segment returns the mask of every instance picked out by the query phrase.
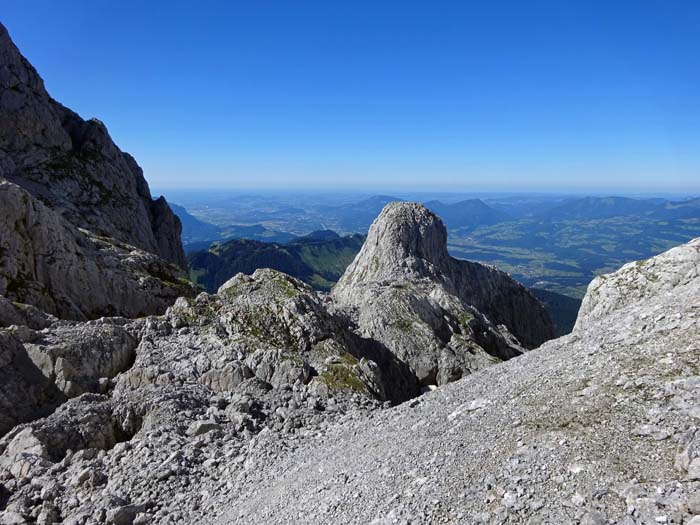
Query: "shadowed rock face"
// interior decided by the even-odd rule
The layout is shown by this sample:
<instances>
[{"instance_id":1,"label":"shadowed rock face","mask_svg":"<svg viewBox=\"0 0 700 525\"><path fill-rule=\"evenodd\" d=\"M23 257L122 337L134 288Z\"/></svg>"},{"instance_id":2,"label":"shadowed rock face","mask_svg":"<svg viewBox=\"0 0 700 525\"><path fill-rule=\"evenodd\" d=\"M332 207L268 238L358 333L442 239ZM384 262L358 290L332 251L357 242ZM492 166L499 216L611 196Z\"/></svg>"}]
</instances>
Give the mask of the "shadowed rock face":
<instances>
[{"instance_id":1,"label":"shadowed rock face","mask_svg":"<svg viewBox=\"0 0 700 525\"><path fill-rule=\"evenodd\" d=\"M19 340L11 334L0 332L0 435L3 435L18 424L47 414L66 399L46 377L31 359L26 350Z\"/></svg>"},{"instance_id":2,"label":"shadowed rock face","mask_svg":"<svg viewBox=\"0 0 700 525\"><path fill-rule=\"evenodd\" d=\"M410 364L423 384L444 384L496 361L513 357L553 337L553 326L545 310L528 290L501 271L476 263L454 259L447 253L447 233L442 221L425 207L417 203L397 202L387 205L372 225L363 248L333 290L333 298L354 316L362 333L382 342L401 359Z\"/></svg>"},{"instance_id":3,"label":"shadowed rock face","mask_svg":"<svg viewBox=\"0 0 700 525\"><path fill-rule=\"evenodd\" d=\"M37 72L21 54L11 40L5 28L0 23L0 176L17 184L76 226L158 255L185 269L186 261L180 239L181 227L179 219L174 215L163 198L153 201L141 169L131 156L119 150L110 137L104 125L96 119L86 121L51 98Z\"/></svg>"}]
</instances>

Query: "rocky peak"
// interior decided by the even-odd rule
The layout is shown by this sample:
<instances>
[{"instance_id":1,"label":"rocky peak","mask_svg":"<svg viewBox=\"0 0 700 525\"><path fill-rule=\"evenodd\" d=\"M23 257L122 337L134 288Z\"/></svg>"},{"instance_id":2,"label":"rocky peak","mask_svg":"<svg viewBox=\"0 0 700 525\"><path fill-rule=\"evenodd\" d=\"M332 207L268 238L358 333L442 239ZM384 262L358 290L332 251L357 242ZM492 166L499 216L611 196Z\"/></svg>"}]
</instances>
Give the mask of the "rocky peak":
<instances>
[{"instance_id":1,"label":"rocky peak","mask_svg":"<svg viewBox=\"0 0 700 525\"><path fill-rule=\"evenodd\" d=\"M550 319L544 308L528 290L505 273L491 266L453 258L448 254L446 229L441 219L423 205L410 202L392 202L385 207L370 228L365 244L334 289L334 295L342 300L355 294L357 290L369 286L407 281L424 284L433 294L437 290L457 297L465 305L474 306L497 324L506 325L525 347L532 348L553 337Z\"/></svg>"},{"instance_id":2,"label":"rocky peak","mask_svg":"<svg viewBox=\"0 0 700 525\"><path fill-rule=\"evenodd\" d=\"M336 289L339 294L344 289L363 282L395 280L399 278L414 279L419 278L443 279L443 272L449 259L446 248L447 232L441 220L421 204L409 202L392 202L386 206L371 226L365 244L340 281Z\"/></svg>"},{"instance_id":3,"label":"rocky peak","mask_svg":"<svg viewBox=\"0 0 700 525\"><path fill-rule=\"evenodd\" d=\"M30 63L24 58L11 40L5 28L0 22L0 173L4 176L26 165L47 160L51 151L68 151L71 146L70 138L60 126L60 118L44 87L44 83ZM44 150L32 147L34 140L38 140Z\"/></svg>"},{"instance_id":4,"label":"rocky peak","mask_svg":"<svg viewBox=\"0 0 700 525\"><path fill-rule=\"evenodd\" d=\"M602 279L586 295L591 312L584 312L576 332L510 361L475 373L467 380L453 383L387 412L377 412L375 418L337 427L324 438L299 448L249 482L248 491L235 493L235 508L217 523L279 523L291 516L303 516L303 523L518 523L643 524L666 523L700 524L700 451L698 366L700 319L700 266L697 240L652 259L630 265ZM329 483L328 472L351 472L347 483Z\"/></svg>"},{"instance_id":5,"label":"rocky peak","mask_svg":"<svg viewBox=\"0 0 700 525\"><path fill-rule=\"evenodd\" d=\"M164 201L152 199L141 169L131 156L123 152L115 145L103 123L96 119L85 120L50 97L40 76L13 43L5 27L0 24L0 176L22 187L77 227L86 229L97 235L113 238L157 255L184 268L186 261L180 239L181 224Z\"/></svg>"},{"instance_id":6,"label":"rocky peak","mask_svg":"<svg viewBox=\"0 0 700 525\"><path fill-rule=\"evenodd\" d=\"M362 249L333 290L334 299L354 317L362 334L379 340L400 358L409 364L424 385L448 383L498 360L509 359L553 337L552 323L542 305L523 287L503 272L480 264L454 259L447 253L447 232L440 218L419 203L393 202L386 206L372 225Z\"/></svg>"}]
</instances>

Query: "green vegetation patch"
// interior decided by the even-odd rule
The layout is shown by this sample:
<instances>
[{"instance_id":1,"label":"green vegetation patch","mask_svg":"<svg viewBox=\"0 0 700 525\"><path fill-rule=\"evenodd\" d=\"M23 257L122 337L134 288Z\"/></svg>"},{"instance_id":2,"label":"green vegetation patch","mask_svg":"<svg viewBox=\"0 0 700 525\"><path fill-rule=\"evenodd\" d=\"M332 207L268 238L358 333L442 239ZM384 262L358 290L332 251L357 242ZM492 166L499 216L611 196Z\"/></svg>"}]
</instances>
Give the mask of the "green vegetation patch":
<instances>
[{"instance_id":1,"label":"green vegetation patch","mask_svg":"<svg viewBox=\"0 0 700 525\"><path fill-rule=\"evenodd\" d=\"M413 330L413 322L407 319L399 319L393 323L393 326L398 329L405 332L409 332Z\"/></svg>"},{"instance_id":2,"label":"green vegetation patch","mask_svg":"<svg viewBox=\"0 0 700 525\"><path fill-rule=\"evenodd\" d=\"M294 284L282 276L275 277L275 283L281 288L282 292L286 297L291 298L297 297L300 293L298 289L294 285Z\"/></svg>"},{"instance_id":3,"label":"green vegetation patch","mask_svg":"<svg viewBox=\"0 0 700 525\"><path fill-rule=\"evenodd\" d=\"M322 380L327 384L329 388L341 390L350 390L361 393L367 392L366 386L360 379L355 371L351 368L343 364L333 364L328 366L326 370L321 375Z\"/></svg>"}]
</instances>

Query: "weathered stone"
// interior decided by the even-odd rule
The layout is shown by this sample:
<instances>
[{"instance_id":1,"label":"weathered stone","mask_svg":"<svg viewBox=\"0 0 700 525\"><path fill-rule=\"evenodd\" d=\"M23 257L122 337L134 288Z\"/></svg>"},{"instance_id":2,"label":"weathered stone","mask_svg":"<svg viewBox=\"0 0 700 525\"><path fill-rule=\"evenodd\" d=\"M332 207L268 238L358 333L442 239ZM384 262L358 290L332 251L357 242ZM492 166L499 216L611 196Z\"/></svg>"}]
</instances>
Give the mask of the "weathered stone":
<instances>
[{"instance_id":1,"label":"weathered stone","mask_svg":"<svg viewBox=\"0 0 700 525\"><path fill-rule=\"evenodd\" d=\"M129 155L120 151L112 141L103 124L96 120L85 121L49 96L39 75L13 44L4 26L0 25L0 294L13 300L34 305L47 312L63 318L82 319L114 314L132 316L160 313L180 295L193 295L194 289L182 279L186 263L180 237L181 225L163 198L153 200L140 168Z\"/></svg>"},{"instance_id":2,"label":"weathered stone","mask_svg":"<svg viewBox=\"0 0 700 525\"><path fill-rule=\"evenodd\" d=\"M221 425L211 421L196 421L189 426L187 430L187 435L194 436L198 436L214 430L221 430Z\"/></svg>"},{"instance_id":3,"label":"weathered stone","mask_svg":"<svg viewBox=\"0 0 700 525\"><path fill-rule=\"evenodd\" d=\"M361 334L378 340L403 361L409 364L423 385L445 384L493 363L519 355L553 337L553 327L548 315L540 303L527 290L504 273L494 268L450 257L447 251L447 233L440 219L421 204L403 202L389 203L370 227L368 236L360 252L333 289L333 297L357 321Z\"/></svg>"},{"instance_id":4,"label":"weathered stone","mask_svg":"<svg viewBox=\"0 0 700 525\"><path fill-rule=\"evenodd\" d=\"M688 480L700 480L700 458L694 458L690 463L688 467Z\"/></svg>"},{"instance_id":5,"label":"weathered stone","mask_svg":"<svg viewBox=\"0 0 700 525\"><path fill-rule=\"evenodd\" d=\"M614 273L597 277L589 285L580 309L576 326L591 322L595 319L643 300L666 293L672 293L676 287L688 284L697 279L700 274L700 237L655 257L642 261L630 262Z\"/></svg>"},{"instance_id":6,"label":"weathered stone","mask_svg":"<svg viewBox=\"0 0 700 525\"><path fill-rule=\"evenodd\" d=\"M134 505L127 505L108 510L106 514L106 523L112 525L133 525L137 514L142 510L142 507Z\"/></svg>"},{"instance_id":7,"label":"weathered stone","mask_svg":"<svg viewBox=\"0 0 700 525\"><path fill-rule=\"evenodd\" d=\"M162 312L181 295L192 295L195 289L181 278L181 271L157 256L110 238L98 236L88 230L75 227L57 212L47 207L27 191L0 177L0 294L13 300L34 305L49 313L68 319L85 320L107 315L120 315L135 317Z\"/></svg>"},{"instance_id":8,"label":"weathered stone","mask_svg":"<svg viewBox=\"0 0 700 525\"><path fill-rule=\"evenodd\" d=\"M19 512L7 511L0 512L0 523L7 525L24 525L29 523Z\"/></svg>"},{"instance_id":9,"label":"weathered stone","mask_svg":"<svg viewBox=\"0 0 700 525\"><path fill-rule=\"evenodd\" d=\"M0 25L0 157L0 173L45 202L76 226L159 255L163 258L184 268L186 264L180 238L181 224L162 198L153 201L142 171L131 156L119 150L110 137L103 123L95 119L86 121L51 98L37 72L22 55L11 40L5 27Z\"/></svg>"},{"instance_id":10,"label":"weathered stone","mask_svg":"<svg viewBox=\"0 0 700 525\"><path fill-rule=\"evenodd\" d=\"M220 521L281 523L288 516L303 516L304 523L391 523L395 522L498 523L568 523L575 520L585 524L686 523L692 519L688 512L697 483L691 482L698 457L693 407L700 401L697 373L698 337L700 330L700 278L675 280L669 273L669 283L658 287L658 292L597 317L581 319L574 334L547 343L510 361L475 372L468 378L425 393L417 404L407 403L364 420L349 421L314 438L267 464L272 471L248 470L244 490L231 498L237 504ZM695 241L678 248L674 257L691 257L678 252L697 250ZM332 472L352 473L345 483L332 482ZM610 276L620 287L636 285L616 275ZM674 475L673 459L678 447L683 451ZM660 428L673 438L655 439Z\"/></svg>"}]
</instances>

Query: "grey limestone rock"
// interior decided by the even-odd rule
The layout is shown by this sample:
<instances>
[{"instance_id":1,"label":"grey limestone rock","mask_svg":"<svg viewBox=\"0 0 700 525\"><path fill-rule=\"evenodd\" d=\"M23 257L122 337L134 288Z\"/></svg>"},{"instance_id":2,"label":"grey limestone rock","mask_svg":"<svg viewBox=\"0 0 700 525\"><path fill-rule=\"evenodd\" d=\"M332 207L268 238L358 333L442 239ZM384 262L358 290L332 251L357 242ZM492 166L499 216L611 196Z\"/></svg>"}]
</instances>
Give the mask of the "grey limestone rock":
<instances>
[{"instance_id":1,"label":"grey limestone rock","mask_svg":"<svg viewBox=\"0 0 700 525\"><path fill-rule=\"evenodd\" d=\"M49 96L39 75L14 45L4 27L0 23L0 294L14 301L33 305L50 314L69 319L91 319L106 315L126 315L132 317L163 312L179 295L193 295L194 288L186 282L182 270L186 264L180 238L180 223L163 198L153 200L137 162L113 143L104 125L96 120L85 121Z\"/></svg>"},{"instance_id":2,"label":"grey limestone rock","mask_svg":"<svg viewBox=\"0 0 700 525\"><path fill-rule=\"evenodd\" d=\"M110 137L104 125L96 119L86 121L51 98L37 72L12 42L6 29L0 23L0 176L19 185L76 226L157 255L184 268L186 262L180 239L181 225L163 198L153 201L141 170L131 156L119 150Z\"/></svg>"},{"instance_id":3,"label":"grey limestone rock","mask_svg":"<svg viewBox=\"0 0 700 525\"><path fill-rule=\"evenodd\" d=\"M537 349L430 392L413 402L334 426L320 440L309 440L282 458L265 463L229 501L236 503L215 523L530 523L623 523L627 524L692 523L697 520L700 483L697 478L700 393L697 360L700 349L700 277L696 276L697 263L685 265L681 261L696 260L697 240L640 264L658 277L640 294L640 278L630 265L605 278L625 300L624 307L610 308L608 297L595 286L586 300L592 316L584 312L574 334L548 342ZM343 472L340 482L332 475Z\"/></svg>"},{"instance_id":4,"label":"grey limestone rock","mask_svg":"<svg viewBox=\"0 0 700 525\"><path fill-rule=\"evenodd\" d=\"M133 317L162 312L180 296L193 294L195 288L184 279L179 269L155 255L106 237L100 237L87 230L74 227L55 211L49 208L22 188L0 178L0 294L12 300L33 305L46 312L62 318L79 320L90 319L106 315L121 315Z\"/></svg>"},{"instance_id":5,"label":"grey limestone rock","mask_svg":"<svg viewBox=\"0 0 700 525\"><path fill-rule=\"evenodd\" d=\"M46 377L32 360L20 340L11 333L0 331L0 435L4 434L18 424L47 414L65 399L58 388Z\"/></svg>"},{"instance_id":6,"label":"grey limestone rock","mask_svg":"<svg viewBox=\"0 0 700 525\"><path fill-rule=\"evenodd\" d=\"M276 271L262 270L251 276L237 275L215 294L180 299L163 315L134 320L113 317L88 323L63 321L48 316L33 328L13 325L0 331L30 361L42 345L44 354L76 359L77 383L94 389L90 377L113 374L105 396L92 391L67 400L48 416L15 426L0 441L0 481L10 518L30 521L35 515L56 516L66 523L103 523L109 515L157 523L329 523L440 522L451 523L557 523L578 522L681 523L692 520L700 488L696 476L698 423L697 352L699 278L680 279L629 305L581 322L576 332L390 409L382 406L383 391L415 377L385 347L348 329L344 306L338 307L300 282ZM136 343L133 360L112 368L109 352L120 355L122 342ZM81 369L81 356L100 365ZM60 386L56 373L44 383ZM623 273L610 277L625 286ZM97 347L104 360L88 354ZM690 255L693 243L678 249ZM36 367L40 374L52 369Z\"/></svg>"},{"instance_id":7,"label":"grey limestone rock","mask_svg":"<svg viewBox=\"0 0 700 525\"><path fill-rule=\"evenodd\" d=\"M332 291L333 298L354 317L362 334L378 340L410 366L423 384L444 384L498 361L519 355L553 337L552 324L545 310L529 291L501 271L476 263L454 259L447 252L447 233L440 219L421 204L403 202L389 203L371 226L367 239L360 252Z\"/></svg>"},{"instance_id":8,"label":"grey limestone rock","mask_svg":"<svg viewBox=\"0 0 700 525\"><path fill-rule=\"evenodd\" d=\"M576 328L580 328L585 324L590 324L596 319L619 309L629 307L648 298L665 293L673 293L676 288L695 281L700 275L700 239L694 239L688 243L674 248L660 255L647 260L628 263L615 273L599 276L590 283L582 304L577 321Z\"/></svg>"}]
</instances>

